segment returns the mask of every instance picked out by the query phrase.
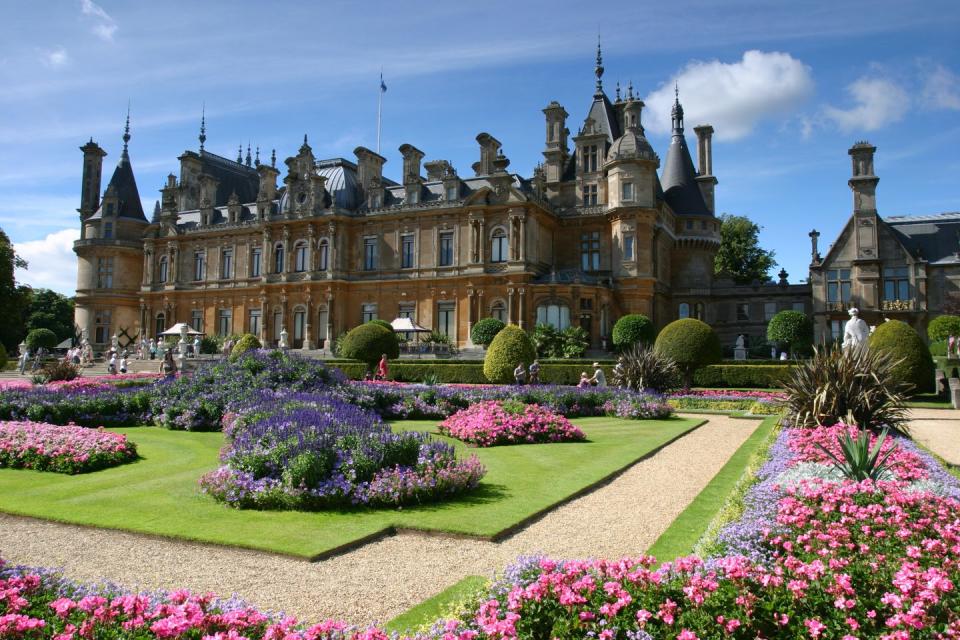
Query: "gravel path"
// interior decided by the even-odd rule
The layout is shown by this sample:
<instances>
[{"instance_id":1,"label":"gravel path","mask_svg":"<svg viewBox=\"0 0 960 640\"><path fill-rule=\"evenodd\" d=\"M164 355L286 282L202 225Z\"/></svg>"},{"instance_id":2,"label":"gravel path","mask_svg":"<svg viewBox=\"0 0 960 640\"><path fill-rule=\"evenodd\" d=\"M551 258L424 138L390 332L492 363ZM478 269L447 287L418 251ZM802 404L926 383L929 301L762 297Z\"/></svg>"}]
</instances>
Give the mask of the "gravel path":
<instances>
[{"instance_id":1,"label":"gravel path","mask_svg":"<svg viewBox=\"0 0 960 640\"><path fill-rule=\"evenodd\" d=\"M359 624L385 622L468 575L491 575L522 554L543 552L555 557L616 557L643 553L702 489L757 426L759 421L700 415L692 418L709 419L708 423L629 469L613 482L554 511L512 537L499 543L405 534L389 537L336 557L316 563L251 551L154 538L104 529L92 529L0 514L0 557L15 563L64 568L69 577L83 581L106 579L135 589L184 588L227 595L234 593L262 609L287 612L309 622L334 617Z\"/></svg>"},{"instance_id":2,"label":"gravel path","mask_svg":"<svg viewBox=\"0 0 960 640\"><path fill-rule=\"evenodd\" d=\"M909 429L913 438L929 448L948 462L960 466L960 410L911 408L909 412Z\"/></svg>"}]
</instances>

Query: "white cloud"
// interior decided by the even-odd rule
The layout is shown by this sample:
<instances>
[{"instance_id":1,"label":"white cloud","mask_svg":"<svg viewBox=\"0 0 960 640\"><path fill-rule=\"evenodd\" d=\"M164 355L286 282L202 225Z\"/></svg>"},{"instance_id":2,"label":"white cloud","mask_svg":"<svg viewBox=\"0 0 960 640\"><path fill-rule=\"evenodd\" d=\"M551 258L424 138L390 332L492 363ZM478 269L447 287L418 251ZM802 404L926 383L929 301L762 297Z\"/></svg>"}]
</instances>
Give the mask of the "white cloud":
<instances>
[{"instance_id":1,"label":"white cloud","mask_svg":"<svg viewBox=\"0 0 960 640\"><path fill-rule=\"evenodd\" d=\"M55 49L42 51L41 56L42 62L47 66L53 68L61 67L65 65L69 62L69 56L67 50L63 47L59 47Z\"/></svg>"},{"instance_id":2,"label":"white cloud","mask_svg":"<svg viewBox=\"0 0 960 640\"><path fill-rule=\"evenodd\" d=\"M718 60L690 62L677 74L645 98L648 115L643 120L653 132L665 133L671 131L671 111L674 100L674 85L679 85L681 103L685 112L685 122L689 125L707 123L714 125L717 139L732 140L746 137L761 120L787 115L793 111L813 93L814 83L810 68L787 53L751 50L745 52L741 60L733 63L725 63Z\"/></svg>"},{"instance_id":3,"label":"white cloud","mask_svg":"<svg viewBox=\"0 0 960 640\"><path fill-rule=\"evenodd\" d=\"M852 107L844 109L828 105L823 108L823 115L844 132L857 131L871 131L900 120L906 115L910 104L909 95L899 84L887 78L863 76L847 86L846 91L854 103Z\"/></svg>"},{"instance_id":4,"label":"white cloud","mask_svg":"<svg viewBox=\"0 0 960 640\"><path fill-rule=\"evenodd\" d=\"M72 296L76 288L77 261L73 249L73 243L81 236L78 228L68 228L48 234L44 239L13 243L17 255L27 260L28 270L17 270L16 275L17 281L38 288L47 288Z\"/></svg>"},{"instance_id":5,"label":"white cloud","mask_svg":"<svg viewBox=\"0 0 960 640\"><path fill-rule=\"evenodd\" d=\"M960 110L960 77L944 66L939 64L927 71L921 95L924 106L943 109Z\"/></svg>"},{"instance_id":6,"label":"white cloud","mask_svg":"<svg viewBox=\"0 0 960 640\"><path fill-rule=\"evenodd\" d=\"M94 18L97 22L92 28L93 33L105 41L112 41L118 28L115 20L101 7L91 0L81 0L81 10L83 14Z\"/></svg>"}]
</instances>

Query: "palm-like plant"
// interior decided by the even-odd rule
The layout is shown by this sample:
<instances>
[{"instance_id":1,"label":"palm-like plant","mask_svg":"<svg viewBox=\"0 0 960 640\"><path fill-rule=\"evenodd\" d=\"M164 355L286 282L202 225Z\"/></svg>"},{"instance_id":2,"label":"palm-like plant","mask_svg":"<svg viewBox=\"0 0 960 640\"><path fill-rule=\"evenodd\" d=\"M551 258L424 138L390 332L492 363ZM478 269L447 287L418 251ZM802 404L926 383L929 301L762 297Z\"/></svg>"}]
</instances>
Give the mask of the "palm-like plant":
<instances>
[{"instance_id":1,"label":"palm-like plant","mask_svg":"<svg viewBox=\"0 0 960 640\"><path fill-rule=\"evenodd\" d=\"M628 348L620 355L612 373L611 382L616 386L640 391L651 389L661 393L665 393L679 388L682 384L682 375L676 363L671 359L656 352L651 347L638 344Z\"/></svg>"},{"instance_id":2,"label":"palm-like plant","mask_svg":"<svg viewBox=\"0 0 960 640\"><path fill-rule=\"evenodd\" d=\"M844 420L870 429L884 425L901 432L905 431L906 415L905 403L911 386L899 380L894 374L894 368L898 362L885 353L859 348L842 349L838 346L816 346L811 358L796 365L791 376L783 385L787 393L789 414L795 426L831 425Z\"/></svg>"},{"instance_id":3,"label":"palm-like plant","mask_svg":"<svg viewBox=\"0 0 960 640\"><path fill-rule=\"evenodd\" d=\"M860 430L855 438L850 436L849 432L845 432L839 439L841 456L838 456L820 444L816 445L832 459L833 466L841 472L845 478L855 481L872 480L876 481L889 477L896 463L891 463L889 459L897 447L890 447L887 452L881 454L882 446L888 434L888 428L884 427L872 448L870 446L870 432L866 430Z\"/></svg>"}]
</instances>

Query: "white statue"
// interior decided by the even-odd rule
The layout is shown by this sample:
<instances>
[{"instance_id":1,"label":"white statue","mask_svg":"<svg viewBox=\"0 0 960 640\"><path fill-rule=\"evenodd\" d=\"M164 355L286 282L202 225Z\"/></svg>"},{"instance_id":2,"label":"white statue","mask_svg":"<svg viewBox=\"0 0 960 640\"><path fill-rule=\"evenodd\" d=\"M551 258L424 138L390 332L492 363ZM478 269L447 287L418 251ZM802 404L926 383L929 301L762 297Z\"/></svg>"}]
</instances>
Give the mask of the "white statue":
<instances>
[{"instance_id":1,"label":"white statue","mask_svg":"<svg viewBox=\"0 0 960 640\"><path fill-rule=\"evenodd\" d=\"M119 340L117 335L116 333L111 337L111 342L112 348L114 352L118 352L119 350Z\"/></svg>"},{"instance_id":2,"label":"white statue","mask_svg":"<svg viewBox=\"0 0 960 640\"><path fill-rule=\"evenodd\" d=\"M869 327L865 321L859 317L859 310L852 307L849 311L850 318L845 325L843 344L844 349L861 345L865 345L870 332Z\"/></svg>"},{"instance_id":3,"label":"white statue","mask_svg":"<svg viewBox=\"0 0 960 640\"><path fill-rule=\"evenodd\" d=\"M745 349L744 336L743 334L739 334L736 341L736 348L739 349Z\"/></svg>"},{"instance_id":4,"label":"white statue","mask_svg":"<svg viewBox=\"0 0 960 640\"><path fill-rule=\"evenodd\" d=\"M288 334L287 329L283 328L280 333L280 337L278 345L278 348L283 349L288 349Z\"/></svg>"}]
</instances>

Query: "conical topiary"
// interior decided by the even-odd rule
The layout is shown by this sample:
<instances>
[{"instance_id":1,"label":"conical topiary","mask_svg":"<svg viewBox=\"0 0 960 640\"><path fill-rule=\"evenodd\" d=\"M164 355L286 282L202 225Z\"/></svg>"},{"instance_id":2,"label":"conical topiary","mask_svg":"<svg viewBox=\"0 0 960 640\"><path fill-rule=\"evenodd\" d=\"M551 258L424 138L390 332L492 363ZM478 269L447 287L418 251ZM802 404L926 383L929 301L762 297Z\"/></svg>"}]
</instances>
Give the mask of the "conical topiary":
<instances>
[{"instance_id":1,"label":"conical topiary","mask_svg":"<svg viewBox=\"0 0 960 640\"><path fill-rule=\"evenodd\" d=\"M523 363L527 368L536 357L536 351L532 341L525 331L515 325L506 325L494 338L486 352L483 371L486 378L492 383L507 384L514 381L513 372L518 363Z\"/></svg>"},{"instance_id":2,"label":"conical topiary","mask_svg":"<svg viewBox=\"0 0 960 640\"><path fill-rule=\"evenodd\" d=\"M693 373L697 368L718 362L721 358L721 347L718 336L709 325L697 319L685 318L669 323L657 336L654 346L656 352L673 360L683 373L686 385L689 386L692 380Z\"/></svg>"}]
</instances>

